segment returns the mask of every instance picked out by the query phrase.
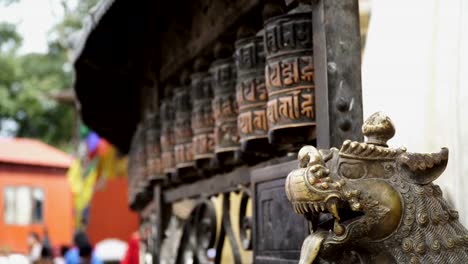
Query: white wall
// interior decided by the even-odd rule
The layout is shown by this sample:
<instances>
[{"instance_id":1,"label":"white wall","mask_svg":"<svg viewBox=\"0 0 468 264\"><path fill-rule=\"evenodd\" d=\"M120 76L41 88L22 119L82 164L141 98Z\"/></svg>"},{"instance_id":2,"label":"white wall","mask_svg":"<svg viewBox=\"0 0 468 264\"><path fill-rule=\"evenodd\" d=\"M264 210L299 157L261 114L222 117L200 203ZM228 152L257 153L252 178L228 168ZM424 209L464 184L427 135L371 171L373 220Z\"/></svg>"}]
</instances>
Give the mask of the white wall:
<instances>
[{"instance_id":1,"label":"white wall","mask_svg":"<svg viewBox=\"0 0 468 264\"><path fill-rule=\"evenodd\" d=\"M397 132L390 145L395 146L406 146L411 152L436 152L445 145L450 151L447 169L437 182L442 187L444 194L455 206L459 211L462 222L468 227L468 203L465 198L468 194L468 0L373 0L367 42L363 57L363 100L365 117L377 111L385 111L394 122Z\"/></svg>"}]
</instances>

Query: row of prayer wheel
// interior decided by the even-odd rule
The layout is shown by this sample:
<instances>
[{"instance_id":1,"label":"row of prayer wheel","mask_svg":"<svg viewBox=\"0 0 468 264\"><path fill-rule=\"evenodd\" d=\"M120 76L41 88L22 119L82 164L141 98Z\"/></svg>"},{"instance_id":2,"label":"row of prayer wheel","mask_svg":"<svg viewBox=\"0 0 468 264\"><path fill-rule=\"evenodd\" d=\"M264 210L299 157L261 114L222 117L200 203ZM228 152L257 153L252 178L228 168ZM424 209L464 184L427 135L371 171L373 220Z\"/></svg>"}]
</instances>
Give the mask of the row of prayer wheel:
<instances>
[{"instance_id":1,"label":"row of prayer wheel","mask_svg":"<svg viewBox=\"0 0 468 264\"><path fill-rule=\"evenodd\" d=\"M145 138L146 146L140 149L140 158L147 160L145 174L152 179L164 178L168 175L175 176L170 180L176 183L197 179L200 175L235 166L244 161L255 160L256 157L271 157L275 153L291 150L315 139L314 75L312 29L311 15L310 10L303 9L267 19L262 30L256 34L238 37L233 54L226 45L218 44L215 48L215 60L210 64L199 59L195 62L193 74L185 72L181 74L179 84L175 86L167 85L160 105L159 114L150 116L142 127L146 128Z\"/></svg>"}]
</instances>

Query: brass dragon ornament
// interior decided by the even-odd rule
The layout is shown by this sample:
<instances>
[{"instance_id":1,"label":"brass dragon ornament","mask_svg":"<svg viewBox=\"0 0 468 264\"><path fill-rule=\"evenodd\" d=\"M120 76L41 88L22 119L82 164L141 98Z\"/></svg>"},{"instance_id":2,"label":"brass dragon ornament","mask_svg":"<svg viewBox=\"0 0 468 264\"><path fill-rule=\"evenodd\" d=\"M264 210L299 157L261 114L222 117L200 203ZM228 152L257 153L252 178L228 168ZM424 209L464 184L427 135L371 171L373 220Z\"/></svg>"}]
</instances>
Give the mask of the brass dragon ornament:
<instances>
[{"instance_id":1,"label":"brass dragon ornament","mask_svg":"<svg viewBox=\"0 0 468 264\"><path fill-rule=\"evenodd\" d=\"M380 264L391 263L405 264L410 263L468 263L468 231L458 220L458 212L453 209L443 197L440 187L432 183L444 172L448 159L448 148L442 148L439 153L424 154L407 152L405 148L392 148L387 146L387 141L395 135L395 129L391 120L379 111L365 121L362 130L367 139L365 143L346 140L339 151L335 148L319 150L311 146L304 146L298 153L299 169L294 170L288 175L285 187L287 196L295 212L303 215L309 222L310 235L304 241L301 249L300 264L376 263Z\"/></svg>"}]
</instances>

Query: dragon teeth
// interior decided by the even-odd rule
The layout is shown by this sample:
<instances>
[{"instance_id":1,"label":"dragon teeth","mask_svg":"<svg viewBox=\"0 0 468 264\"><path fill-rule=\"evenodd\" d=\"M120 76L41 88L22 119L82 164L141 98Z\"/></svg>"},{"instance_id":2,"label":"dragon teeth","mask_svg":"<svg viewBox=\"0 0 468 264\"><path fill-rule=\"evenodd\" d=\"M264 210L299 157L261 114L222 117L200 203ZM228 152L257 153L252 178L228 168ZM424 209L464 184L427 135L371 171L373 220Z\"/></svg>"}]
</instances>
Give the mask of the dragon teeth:
<instances>
[{"instance_id":1,"label":"dragon teeth","mask_svg":"<svg viewBox=\"0 0 468 264\"><path fill-rule=\"evenodd\" d=\"M325 211L325 205L322 203L320 203L320 205L321 211Z\"/></svg>"},{"instance_id":2,"label":"dragon teeth","mask_svg":"<svg viewBox=\"0 0 468 264\"><path fill-rule=\"evenodd\" d=\"M319 209L320 211L319 205L317 203L313 203L314 208L316 212L320 212Z\"/></svg>"},{"instance_id":3,"label":"dragon teeth","mask_svg":"<svg viewBox=\"0 0 468 264\"><path fill-rule=\"evenodd\" d=\"M295 209L296 213L301 214L302 214L302 210L299 204L295 204Z\"/></svg>"},{"instance_id":4,"label":"dragon teeth","mask_svg":"<svg viewBox=\"0 0 468 264\"><path fill-rule=\"evenodd\" d=\"M333 232L337 235L340 236L344 234L345 230L344 226L339 223L337 219L336 218L334 224L333 228Z\"/></svg>"},{"instance_id":5,"label":"dragon teeth","mask_svg":"<svg viewBox=\"0 0 468 264\"><path fill-rule=\"evenodd\" d=\"M309 203L308 206L310 208L311 212L315 212L315 210L313 204Z\"/></svg>"},{"instance_id":6,"label":"dragon teeth","mask_svg":"<svg viewBox=\"0 0 468 264\"><path fill-rule=\"evenodd\" d=\"M340 217L338 212L337 205L335 201L330 201L328 204L328 209L330 212L335 218L335 219L340 220Z\"/></svg>"}]
</instances>

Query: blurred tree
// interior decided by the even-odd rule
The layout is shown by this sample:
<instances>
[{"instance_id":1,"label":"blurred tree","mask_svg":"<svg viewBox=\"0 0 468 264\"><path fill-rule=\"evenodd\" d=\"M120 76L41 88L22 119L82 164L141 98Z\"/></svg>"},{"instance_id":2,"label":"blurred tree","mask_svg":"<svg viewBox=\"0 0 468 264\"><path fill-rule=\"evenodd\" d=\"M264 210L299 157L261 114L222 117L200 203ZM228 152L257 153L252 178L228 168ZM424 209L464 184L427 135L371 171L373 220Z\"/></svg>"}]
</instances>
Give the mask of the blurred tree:
<instances>
[{"instance_id":1,"label":"blurred tree","mask_svg":"<svg viewBox=\"0 0 468 264\"><path fill-rule=\"evenodd\" d=\"M73 7L68 6L68 1L62 1L64 18L50 30L48 53L42 54L33 53L29 54L18 54L17 50L21 46L22 38L18 33L14 24L0 23L0 135L37 138L63 149L71 149L71 140L74 124L73 111L72 107L58 103L48 96L53 92L72 87L72 68L68 59L68 54L73 45L71 44L72 35L82 27L82 21L98 0L81 0ZM19 0L0 0L0 5L7 5Z\"/></svg>"},{"instance_id":2,"label":"blurred tree","mask_svg":"<svg viewBox=\"0 0 468 264\"><path fill-rule=\"evenodd\" d=\"M18 0L0 0L0 5L4 5L7 6L11 4L20 1Z\"/></svg>"},{"instance_id":3,"label":"blurred tree","mask_svg":"<svg viewBox=\"0 0 468 264\"><path fill-rule=\"evenodd\" d=\"M71 107L59 104L49 97L50 92L69 87L71 83L71 73L63 69L68 62L64 51L55 53L18 55L17 50L21 43L21 37L17 34L14 25L2 23L0 27L0 130L3 134L21 137L39 138L51 144L64 148L70 140L73 126L73 111Z\"/></svg>"}]
</instances>

